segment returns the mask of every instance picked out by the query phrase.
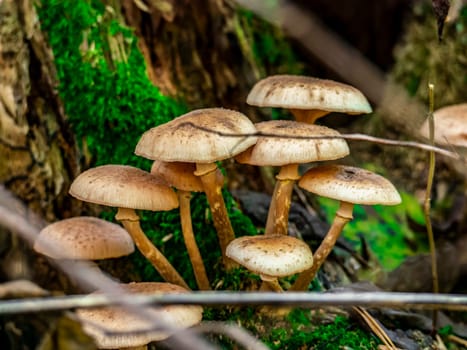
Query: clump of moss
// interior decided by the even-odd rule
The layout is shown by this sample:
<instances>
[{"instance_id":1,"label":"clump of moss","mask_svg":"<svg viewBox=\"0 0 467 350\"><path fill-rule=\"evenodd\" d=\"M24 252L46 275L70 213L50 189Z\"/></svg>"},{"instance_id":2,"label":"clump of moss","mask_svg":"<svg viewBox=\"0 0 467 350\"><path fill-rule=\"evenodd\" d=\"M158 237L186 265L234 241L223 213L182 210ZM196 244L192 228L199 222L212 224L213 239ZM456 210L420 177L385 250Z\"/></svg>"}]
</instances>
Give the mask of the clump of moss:
<instances>
[{"instance_id":1,"label":"clump of moss","mask_svg":"<svg viewBox=\"0 0 467 350\"><path fill-rule=\"evenodd\" d=\"M317 326L313 324L309 315L309 310L296 309L288 315L288 320L290 327L279 328L273 329L269 335L262 340L272 349L291 349L310 348L324 350L344 349L342 348L367 350L376 349L379 343L377 339L359 327L345 316L336 316L333 322L321 324Z\"/></svg>"},{"instance_id":2,"label":"clump of moss","mask_svg":"<svg viewBox=\"0 0 467 350\"><path fill-rule=\"evenodd\" d=\"M317 320L311 311L306 309L295 309L285 316L274 316L259 313L252 307L232 309L225 319L236 323L246 328L254 334L271 349L318 349L323 350L348 349L375 350L380 342L377 338L364 330L346 316L338 315L328 320ZM211 338L224 349L232 349L236 348L230 339L220 336ZM214 310L208 309L204 317L209 317ZM218 318L219 313L214 311Z\"/></svg>"},{"instance_id":3,"label":"clump of moss","mask_svg":"<svg viewBox=\"0 0 467 350\"><path fill-rule=\"evenodd\" d=\"M131 30L120 23L119 18L100 1L74 1L44 0L38 10L42 28L48 35L49 41L54 53L59 82L59 93L63 100L66 113L78 139L90 154L94 165L113 163L131 164L147 168L149 163L134 155L133 151L142 133L152 127L164 123L185 112L186 108L181 102L165 96L148 79L142 54L138 51L136 38Z\"/></svg>"},{"instance_id":4,"label":"clump of moss","mask_svg":"<svg viewBox=\"0 0 467 350\"><path fill-rule=\"evenodd\" d=\"M47 34L54 53L59 83L59 91L70 123L88 161L87 166L106 164L127 164L149 170L150 161L134 155L134 149L142 133L152 127L162 124L188 111L184 103L163 95L148 79L144 59L137 47L137 39L131 29L124 26L117 12L107 7L100 0L78 1L43 0L38 8L42 28ZM178 210L165 213L142 213L141 224L146 233L165 254L191 286L195 288L194 279L188 257L185 252ZM209 215L209 208L204 194L195 195L192 205L193 224L202 253L213 279L216 273L214 269L220 256L216 234ZM255 234L256 230L249 219L240 212L229 193L224 191L227 207L236 235ZM161 280L158 275L139 253L135 253L135 264L144 280ZM103 217L113 221L114 212L104 212Z\"/></svg>"},{"instance_id":5,"label":"clump of moss","mask_svg":"<svg viewBox=\"0 0 467 350\"><path fill-rule=\"evenodd\" d=\"M465 87L467 83L467 53L465 49L467 42L467 6L464 6L456 20L445 24L442 42L438 42L436 22L430 4L424 2L415 6L414 17L407 31L403 41L395 50L396 61L391 74L395 81L403 84L411 95L419 98L428 106L428 81L435 84L436 91L443 92L436 95L437 105L441 106L456 103L465 102Z\"/></svg>"}]
</instances>

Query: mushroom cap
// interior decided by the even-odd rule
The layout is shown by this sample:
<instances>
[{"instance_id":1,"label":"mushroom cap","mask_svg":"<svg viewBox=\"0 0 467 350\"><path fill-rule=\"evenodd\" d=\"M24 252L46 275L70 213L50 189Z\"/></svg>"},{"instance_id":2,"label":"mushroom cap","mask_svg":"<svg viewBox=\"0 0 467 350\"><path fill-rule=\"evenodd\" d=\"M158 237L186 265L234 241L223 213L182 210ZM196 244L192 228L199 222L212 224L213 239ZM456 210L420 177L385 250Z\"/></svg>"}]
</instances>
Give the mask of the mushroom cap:
<instances>
[{"instance_id":1,"label":"mushroom cap","mask_svg":"<svg viewBox=\"0 0 467 350\"><path fill-rule=\"evenodd\" d=\"M55 259L64 259L97 260L102 259L115 258L131 254L134 250L134 244L132 239L126 230L119 225L94 217L83 216L66 219L50 224L41 230L34 243L34 250L39 253Z\"/></svg>"},{"instance_id":2,"label":"mushroom cap","mask_svg":"<svg viewBox=\"0 0 467 350\"><path fill-rule=\"evenodd\" d=\"M319 110L331 112L340 112L350 114L372 113L372 109L369 103L363 94L357 89L349 85L333 81L311 77L294 75L274 75L261 80L255 84L247 97L247 104L263 107L276 107L292 109Z\"/></svg>"},{"instance_id":3,"label":"mushroom cap","mask_svg":"<svg viewBox=\"0 0 467 350\"><path fill-rule=\"evenodd\" d=\"M256 128L260 133L276 135L286 137L266 136L259 136L256 144L235 157L238 162L261 166L280 166L288 164L298 164L319 161L332 160L344 157L349 154L349 149L346 141L341 138L306 139L306 137L315 136L338 136L341 134L335 130L323 126L303 123L287 120L272 120L263 122L256 123Z\"/></svg>"},{"instance_id":4,"label":"mushroom cap","mask_svg":"<svg viewBox=\"0 0 467 350\"><path fill-rule=\"evenodd\" d=\"M369 205L381 204L388 205L396 205L401 203L401 198L397 190L391 182L385 178L368 170L349 166L337 165L325 165L310 169L303 175L299 181L299 186L308 191L318 195L350 203Z\"/></svg>"},{"instance_id":5,"label":"mushroom cap","mask_svg":"<svg viewBox=\"0 0 467 350\"><path fill-rule=\"evenodd\" d=\"M218 108L207 108L192 111L159 126L153 128L145 132L140 139L136 147L135 154L154 160L201 163L211 163L232 157L248 148L256 142L256 136L226 136L222 134L245 134L250 135L256 132L254 124L242 113L228 109Z\"/></svg>"},{"instance_id":6,"label":"mushroom cap","mask_svg":"<svg viewBox=\"0 0 467 350\"><path fill-rule=\"evenodd\" d=\"M104 165L86 170L76 177L71 186L69 192L71 195L83 201L115 207L157 211L164 210L170 210L178 207L178 199L173 189L169 187L167 183L145 171L134 167L122 165Z\"/></svg>"},{"instance_id":7,"label":"mushroom cap","mask_svg":"<svg viewBox=\"0 0 467 350\"><path fill-rule=\"evenodd\" d=\"M434 139L436 143L443 145L453 145L467 148L467 103L444 106L433 113L435 129ZM425 120L420 130L420 134L425 138L429 138L429 125L428 120Z\"/></svg>"},{"instance_id":8,"label":"mushroom cap","mask_svg":"<svg viewBox=\"0 0 467 350\"><path fill-rule=\"evenodd\" d=\"M258 236L244 236L237 238L229 243L226 250L226 255L230 258L251 271L260 275L266 279L289 276L307 269L311 267L313 263L313 256L310 247L303 241L291 236L283 235L260 235Z\"/></svg>"},{"instance_id":9,"label":"mushroom cap","mask_svg":"<svg viewBox=\"0 0 467 350\"><path fill-rule=\"evenodd\" d=\"M151 168L151 174L160 177L170 185L179 190L191 192L203 192L203 187L201 178L195 175L196 167L196 163L178 162L166 162L155 160Z\"/></svg>"},{"instance_id":10,"label":"mushroom cap","mask_svg":"<svg viewBox=\"0 0 467 350\"><path fill-rule=\"evenodd\" d=\"M155 329L159 325L148 322L147 318L123 307L114 306L110 307L83 309L78 309L76 313L78 317L83 324L83 330L94 339L98 348L106 349L110 349L142 346L154 341L162 340L169 337L171 334L165 331ZM188 306L184 305L170 305L162 307L145 308L145 312L156 319L161 320L161 325L166 325L175 329L186 328L197 324L201 321L203 310L201 306L193 305ZM125 292L132 293L152 294L159 293L188 293L189 291L182 287L170 283L154 282L141 282L120 285Z\"/></svg>"}]
</instances>

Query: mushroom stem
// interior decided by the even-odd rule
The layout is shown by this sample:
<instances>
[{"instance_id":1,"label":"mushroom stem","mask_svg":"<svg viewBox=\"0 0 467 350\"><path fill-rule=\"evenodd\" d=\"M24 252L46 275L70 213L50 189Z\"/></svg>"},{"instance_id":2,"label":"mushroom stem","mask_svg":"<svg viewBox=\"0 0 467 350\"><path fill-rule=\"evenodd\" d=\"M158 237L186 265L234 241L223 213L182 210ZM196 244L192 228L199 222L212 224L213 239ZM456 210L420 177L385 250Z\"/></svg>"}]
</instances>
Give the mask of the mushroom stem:
<instances>
[{"instance_id":1,"label":"mushroom stem","mask_svg":"<svg viewBox=\"0 0 467 350\"><path fill-rule=\"evenodd\" d=\"M221 250L223 262L226 269L229 270L236 266L235 265L232 260L227 257L225 253L228 244L236 238L228 215L222 193L222 181L219 181L219 177L217 173L217 167L215 163L203 164L197 163L195 175L200 176L205 194L209 204L212 215L213 223L216 229Z\"/></svg>"},{"instance_id":2,"label":"mushroom stem","mask_svg":"<svg viewBox=\"0 0 467 350\"><path fill-rule=\"evenodd\" d=\"M313 264L311 268L300 273L296 281L288 291L306 291L309 285L333 248L342 231L343 228L353 217L352 213L354 204L342 201L341 200L340 206L333 221L332 225L325 237L313 256Z\"/></svg>"},{"instance_id":3,"label":"mushroom stem","mask_svg":"<svg viewBox=\"0 0 467 350\"><path fill-rule=\"evenodd\" d=\"M317 121L316 120L330 113L329 111L319 110L294 109L290 109L290 111L294 117L297 122L301 122L309 124L313 124Z\"/></svg>"},{"instance_id":4,"label":"mushroom stem","mask_svg":"<svg viewBox=\"0 0 467 350\"><path fill-rule=\"evenodd\" d=\"M178 190L179 207L181 220L182 231L186 248L190 259L197 284L200 290L211 290L210 284L208 279L203 260L196 242L192 225L190 205L191 193L187 191Z\"/></svg>"},{"instance_id":5,"label":"mushroom stem","mask_svg":"<svg viewBox=\"0 0 467 350\"><path fill-rule=\"evenodd\" d=\"M118 208L116 219L122 223L122 224L134 240L135 244L144 257L152 264L165 281L190 289L184 280L166 258L152 243L143 232L140 225L140 219L134 209L126 208Z\"/></svg>"},{"instance_id":6,"label":"mushroom stem","mask_svg":"<svg viewBox=\"0 0 467 350\"><path fill-rule=\"evenodd\" d=\"M291 202L291 198L295 182L300 178L298 171L298 164L290 164L281 167L279 174L276 176L277 180L269 209L265 231L265 235L279 234L286 235L288 234L288 220Z\"/></svg>"},{"instance_id":7,"label":"mushroom stem","mask_svg":"<svg viewBox=\"0 0 467 350\"><path fill-rule=\"evenodd\" d=\"M268 288L261 287L260 290L271 290L271 291L280 293L285 292L279 283L279 282L277 278L264 278L262 275L260 276L263 282L267 287Z\"/></svg>"}]
</instances>

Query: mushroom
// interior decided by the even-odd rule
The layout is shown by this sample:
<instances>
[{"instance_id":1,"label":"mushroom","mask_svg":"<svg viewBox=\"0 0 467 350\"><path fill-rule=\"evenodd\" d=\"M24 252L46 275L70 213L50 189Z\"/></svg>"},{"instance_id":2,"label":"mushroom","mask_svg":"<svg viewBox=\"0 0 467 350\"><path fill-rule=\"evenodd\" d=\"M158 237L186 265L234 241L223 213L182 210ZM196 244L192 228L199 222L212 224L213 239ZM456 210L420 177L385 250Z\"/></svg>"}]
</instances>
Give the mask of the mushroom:
<instances>
[{"instance_id":1,"label":"mushroom","mask_svg":"<svg viewBox=\"0 0 467 350\"><path fill-rule=\"evenodd\" d=\"M190 259L197 284L200 290L209 290L211 289L202 257L195 239L192 225L190 204L191 196L191 192L202 192L203 188L200 178L194 175L196 168L195 163L172 162L154 161L151 170L151 174L160 177L177 190L177 194L179 203L180 214L182 231L186 248ZM219 169L216 170L218 178L222 181L222 175Z\"/></svg>"},{"instance_id":2,"label":"mushroom","mask_svg":"<svg viewBox=\"0 0 467 350\"><path fill-rule=\"evenodd\" d=\"M160 320L162 325L168 326L171 332L193 326L201 322L203 310L201 306L193 305L167 305L169 306L145 308L143 315L138 315L136 310L130 310L119 306L83 309L76 310L77 317L83 325L83 330L93 338L99 349L146 349L149 342L164 340L173 334L164 330L158 329L157 325L148 321L148 316ZM190 292L184 288L174 284L157 282L142 282L138 283L119 284L125 293L157 294L166 293L185 293Z\"/></svg>"},{"instance_id":3,"label":"mushroom","mask_svg":"<svg viewBox=\"0 0 467 350\"><path fill-rule=\"evenodd\" d=\"M365 97L359 90L352 86L334 81L305 76L293 75L274 75L258 81L253 87L247 97L247 104L263 107L276 107L289 109L294 116L296 121L305 122L313 125L317 119L331 112L339 112L349 114L354 114L371 113L372 109L369 103Z\"/></svg>"},{"instance_id":4,"label":"mushroom","mask_svg":"<svg viewBox=\"0 0 467 350\"><path fill-rule=\"evenodd\" d=\"M350 153L345 139L338 138L340 134L336 131L327 127L285 120L274 120L257 123L256 127L257 131L265 136L259 136L256 144L234 158L240 163L245 163L260 166L281 166L271 201L265 230L265 234L279 234L288 235L288 218L292 193L295 182L300 178L299 169L299 164L320 161L333 160L344 157ZM306 139L311 136L322 136L331 138Z\"/></svg>"},{"instance_id":5,"label":"mushroom","mask_svg":"<svg viewBox=\"0 0 467 350\"><path fill-rule=\"evenodd\" d=\"M98 218L86 216L74 217L51 223L41 230L34 243L33 248L36 252L56 260L72 260L88 261L90 267L100 271L91 261L96 260L115 258L131 254L134 250L134 243L127 231L118 225Z\"/></svg>"},{"instance_id":6,"label":"mushroom","mask_svg":"<svg viewBox=\"0 0 467 350\"><path fill-rule=\"evenodd\" d=\"M167 281L188 288L187 284L166 258L152 243L144 233L140 225L140 218L134 209L158 211L178 208L178 200L176 194L166 183L147 172L134 167L122 165L104 165L86 170L75 179L71 185L69 193L80 200L84 201L118 208L116 219L121 222L133 239L140 252L148 259L163 278Z\"/></svg>"},{"instance_id":7,"label":"mushroom","mask_svg":"<svg viewBox=\"0 0 467 350\"><path fill-rule=\"evenodd\" d=\"M303 241L291 236L277 235L262 235L258 236L245 236L237 238L228 245L226 252L227 256L254 273L259 274L261 279L273 290L281 293L283 290L278 281L278 278L289 276L305 270L311 267L313 263L313 255L308 245Z\"/></svg>"},{"instance_id":8,"label":"mushroom","mask_svg":"<svg viewBox=\"0 0 467 350\"><path fill-rule=\"evenodd\" d=\"M465 174L466 168L465 157L467 157L467 103L444 106L433 113L435 129L434 127L434 141L438 144L445 146L454 146L459 153L464 158L464 162L454 162L454 168L461 174ZM429 124L427 119L423 124L420 130L420 134L425 138L429 139Z\"/></svg>"},{"instance_id":9,"label":"mushroom","mask_svg":"<svg viewBox=\"0 0 467 350\"><path fill-rule=\"evenodd\" d=\"M200 176L212 214L213 222L217 232L225 268L230 269L232 264L225 256L225 250L227 246L235 237L222 195L222 184L219 180L216 162L230 158L245 150L256 142L254 125L246 116L239 112L220 108L207 108L192 111L170 121L147 131L143 134L136 147L135 154L154 160L188 162L197 164L195 175Z\"/></svg>"},{"instance_id":10,"label":"mushroom","mask_svg":"<svg viewBox=\"0 0 467 350\"><path fill-rule=\"evenodd\" d=\"M299 182L299 186L308 191L318 195L338 200L341 202L333 222L323 241L315 252L313 266L301 273L293 285L290 290L297 291L305 291L334 246L344 227L353 217L353 210L354 204L371 205L379 204L386 205L396 205L401 203L401 197L393 184L383 177L367 170L350 166L336 165L326 165L313 168L307 171L302 177Z\"/></svg>"}]
</instances>

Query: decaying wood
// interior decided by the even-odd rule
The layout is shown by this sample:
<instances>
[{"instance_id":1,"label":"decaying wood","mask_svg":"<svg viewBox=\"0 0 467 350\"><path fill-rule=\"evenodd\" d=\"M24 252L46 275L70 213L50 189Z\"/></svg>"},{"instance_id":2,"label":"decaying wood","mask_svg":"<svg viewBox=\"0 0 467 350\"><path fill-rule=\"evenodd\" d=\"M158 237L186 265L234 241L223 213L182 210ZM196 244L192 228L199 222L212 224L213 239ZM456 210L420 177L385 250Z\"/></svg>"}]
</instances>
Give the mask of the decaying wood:
<instances>
[{"instance_id":1,"label":"decaying wood","mask_svg":"<svg viewBox=\"0 0 467 350\"><path fill-rule=\"evenodd\" d=\"M0 181L26 202L35 211L48 220L70 215L71 206L67 193L70 181L79 171L78 154L73 135L69 130L61 103L57 95L57 81L52 54L39 27L38 19L31 1L5 0L0 2L0 164Z\"/></svg>"}]
</instances>

